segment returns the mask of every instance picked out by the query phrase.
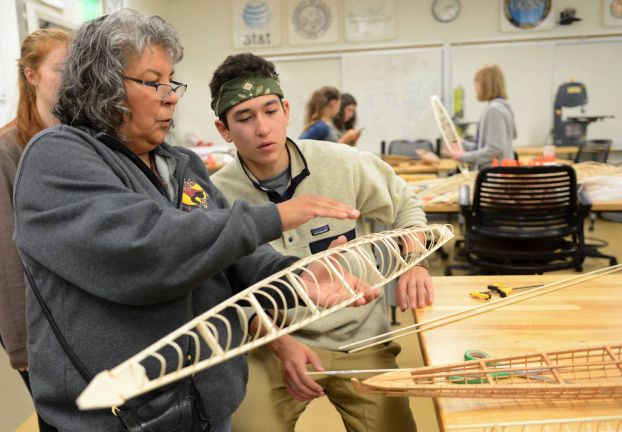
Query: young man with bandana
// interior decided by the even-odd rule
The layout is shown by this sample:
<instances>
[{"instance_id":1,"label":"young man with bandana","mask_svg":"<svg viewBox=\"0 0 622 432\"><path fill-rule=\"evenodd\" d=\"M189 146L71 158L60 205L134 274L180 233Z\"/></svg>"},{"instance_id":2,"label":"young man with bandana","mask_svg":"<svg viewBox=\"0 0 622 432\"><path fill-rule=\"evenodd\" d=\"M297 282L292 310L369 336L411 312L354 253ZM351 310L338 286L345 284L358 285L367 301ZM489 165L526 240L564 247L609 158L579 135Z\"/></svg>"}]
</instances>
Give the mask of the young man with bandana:
<instances>
[{"instance_id":1,"label":"young man with bandana","mask_svg":"<svg viewBox=\"0 0 622 432\"><path fill-rule=\"evenodd\" d=\"M237 150L237 159L211 177L231 203L238 199L257 204L268 202L280 203L307 193L321 194L353 206L369 219L398 228L426 225L421 201L407 190L405 182L395 175L391 167L372 154L334 143L309 140L295 141L287 137L289 106L283 95L273 63L251 54L239 54L228 57L216 70L210 83L212 106L217 116L216 127L227 142L233 142ZM326 394L338 410L348 431L374 431L411 432L416 430L408 399L360 394L353 389L348 376L309 376L305 374L308 363L316 370L344 370L397 368L396 357L401 349L398 344L392 343L350 354L339 350L342 345L386 332L389 328L385 301L379 300L361 308L341 312L304 328L291 336L283 337L249 354L250 374L246 399L233 417L233 432L272 431L293 431L297 420L312 399ZM319 218L286 232L270 244L283 253L303 257L365 234L364 221L336 221ZM398 284L398 303L402 310L424 306L433 302L433 287L426 266L417 266L400 277Z\"/></svg>"}]
</instances>

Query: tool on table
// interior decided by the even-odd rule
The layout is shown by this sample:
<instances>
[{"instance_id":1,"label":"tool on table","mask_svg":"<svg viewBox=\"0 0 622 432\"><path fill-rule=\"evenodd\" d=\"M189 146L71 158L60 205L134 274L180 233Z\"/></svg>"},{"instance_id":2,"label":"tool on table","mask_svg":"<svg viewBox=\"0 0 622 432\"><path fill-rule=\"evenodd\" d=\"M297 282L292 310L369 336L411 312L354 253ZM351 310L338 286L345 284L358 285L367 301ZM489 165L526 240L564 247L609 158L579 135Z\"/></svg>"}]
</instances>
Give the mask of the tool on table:
<instances>
[{"instance_id":1,"label":"tool on table","mask_svg":"<svg viewBox=\"0 0 622 432\"><path fill-rule=\"evenodd\" d=\"M473 291L469 293L471 297L478 299L485 300L490 300L495 292L503 298L507 297L515 290L534 288L540 287L543 285L530 285L524 286L512 287L504 283L498 283L494 284L487 285L488 291Z\"/></svg>"},{"instance_id":2,"label":"tool on table","mask_svg":"<svg viewBox=\"0 0 622 432\"><path fill-rule=\"evenodd\" d=\"M510 295L515 290L534 288L538 288L542 286L541 284L535 285L530 285L514 287L509 286L503 283L498 283L494 284L488 285L489 292L494 292L500 295L500 297L504 298Z\"/></svg>"},{"instance_id":3,"label":"tool on table","mask_svg":"<svg viewBox=\"0 0 622 432\"><path fill-rule=\"evenodd\" d=\"M490 291L473 291L469 293L471 297L484 300L490 300L492 297L492 292Z\"/></svg>"}]
</instances>

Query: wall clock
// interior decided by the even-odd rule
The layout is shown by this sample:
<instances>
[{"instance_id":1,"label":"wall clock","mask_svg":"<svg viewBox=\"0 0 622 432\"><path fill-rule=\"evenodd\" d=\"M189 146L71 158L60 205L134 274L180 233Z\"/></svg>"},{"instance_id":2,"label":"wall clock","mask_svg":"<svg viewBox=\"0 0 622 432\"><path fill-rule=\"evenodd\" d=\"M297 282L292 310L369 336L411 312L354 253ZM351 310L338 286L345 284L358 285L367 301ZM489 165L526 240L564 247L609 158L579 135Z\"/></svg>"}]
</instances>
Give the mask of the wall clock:
<instances>
[{"instance_id":1,"label":"wall clock","mask_svg":"<svg viewBox=\"0 0 622 432\"><path fill-rule=\"evenodd\" d=\"M434 18L441 22L446 23L450 22L456 19L460 13L461 9L461 5L459 0L434 0L432 4L432 13Z\"/></svg>"}]
</instances>

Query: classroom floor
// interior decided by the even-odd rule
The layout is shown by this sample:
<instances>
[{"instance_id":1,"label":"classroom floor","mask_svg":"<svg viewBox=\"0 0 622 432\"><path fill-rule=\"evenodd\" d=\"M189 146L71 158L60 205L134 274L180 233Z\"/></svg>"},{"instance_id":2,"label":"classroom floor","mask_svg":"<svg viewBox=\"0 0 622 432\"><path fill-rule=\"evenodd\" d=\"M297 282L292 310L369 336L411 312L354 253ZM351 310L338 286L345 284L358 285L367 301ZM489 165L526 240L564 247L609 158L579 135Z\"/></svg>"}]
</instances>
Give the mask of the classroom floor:
<instances>
[{"instance_id":1,"label":"classroom floor","mask_svg":"<svg viewBox=\"0 0 622 432\"><path fill-rule=\"evenodd\" d=\"M38 430L33 413L33 406L28 394L18 374L10 369L6 355L3 350L0 350L0 382L2 386L0 393L0 432L34 432ZM320 430L328 432L343 432L345 429L336 411L324 397L312 402L301 418L296 428L296 432L314 432ZM586 223L586 236L591 237L610 240L612 244L601 251L607 253L617 256L622 262L622 242L615 244L613 240L622 232L622 224L598 219L593 232L588 232ZM437 422L432 403L430 398L411 398L411 406L420 432L438 432ZM416 337L406 337L399 341L403 348L398 361L402 367L417 367L423 364L419 345ZM446 263L454 261L451 255L448 261L443 261L437 253L430 261L432 275L441 276ZM585 273L608 265L608 261L601 259L587 258L583 268ZM397 320L404 325L412 324L412 316L408 313L398 313ZM453 250L453 240L445 249L452 254ZM573 270L557 271L557 273L575 274ZM442 219L432 221L435 223L445 223Z\"/></svg>"}]
</instances>

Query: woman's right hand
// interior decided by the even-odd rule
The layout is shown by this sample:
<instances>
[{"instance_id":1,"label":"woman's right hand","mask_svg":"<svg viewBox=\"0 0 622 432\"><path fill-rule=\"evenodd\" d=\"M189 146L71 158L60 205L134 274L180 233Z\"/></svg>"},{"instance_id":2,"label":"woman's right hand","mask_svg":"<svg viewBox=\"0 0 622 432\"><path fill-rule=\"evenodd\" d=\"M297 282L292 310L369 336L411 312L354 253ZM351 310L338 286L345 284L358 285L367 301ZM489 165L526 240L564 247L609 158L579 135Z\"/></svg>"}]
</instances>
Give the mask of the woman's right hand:
<instances>
[{"instance_id":1,"label":"woman's right hand","mask_svg":"<svg viewBox=\"0 0 622 432\"><path fill-rule=\"evenodd\" d=\"M358 129L349 129L342 135L339 141L341 143L346 143L355 142L359 139L361 131Z\"/></svg>"},{"instance_id":2,"label":"woman's right hand","mask_svg":"<svg viewBox=\"0 0 622 432\"><path fill-rule=\"evenodd\" d=\"M464 151L462 150L450 150L449 153L451 158L457 161L460 161L464 153Z\"/></svg>"},{"instance_id":3,"label":"woman's right hand","mask_svg":"<svg viewBox=\"0 0 622 432\"><path fill-rule=\"evenodd\" d=\"M310 194L306 194L288 200L277 205L283 227L283 231L287 231L296 228L312 219L319 217L324 217L338 219L357 219L360 215L359 211L348 205L326 197Z\"/></svg>"}]
</instances>

